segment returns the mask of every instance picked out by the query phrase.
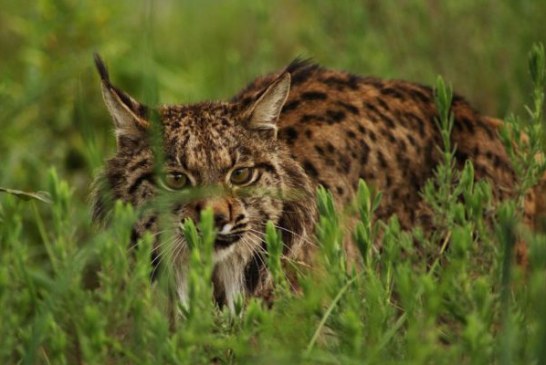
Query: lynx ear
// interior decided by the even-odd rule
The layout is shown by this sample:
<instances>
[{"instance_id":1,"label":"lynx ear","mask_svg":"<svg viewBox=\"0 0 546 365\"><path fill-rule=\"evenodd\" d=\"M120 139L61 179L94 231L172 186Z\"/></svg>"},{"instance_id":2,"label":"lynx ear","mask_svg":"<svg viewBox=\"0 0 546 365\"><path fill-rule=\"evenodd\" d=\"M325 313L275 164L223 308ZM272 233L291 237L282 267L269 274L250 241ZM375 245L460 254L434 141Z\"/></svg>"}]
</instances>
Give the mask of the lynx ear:
<instances>
[{"instance_id":1,"label":"lynx ear","mask_svg":"<svg viewBox=\"0 0 546 365\"><path fill-rule=\"evenodd\" d=\"M251 107L247 111L248 128L262 131L272 132L275 139L277 132L277 122L283 106L289 94L291 82L291 75L287 72L280 76L277 80L272 83Z\"/></svg>"},{"instance_id":2,"label":"lynx ear","mask_svg":"<svg viewBox=\"0 0 546 365\"><path fill-rule=\"evenodd\" d=\"M95 53L94 60L99 74L101 78L103 99L113 119L115 127L116 138L119 147L123 139L136 140L140 139L144 136L149 124L146 119L147 109L146 107L121 90L112 85L110 81L107 69L103 61L99 55Z\"/></svg>"}]
</instances>

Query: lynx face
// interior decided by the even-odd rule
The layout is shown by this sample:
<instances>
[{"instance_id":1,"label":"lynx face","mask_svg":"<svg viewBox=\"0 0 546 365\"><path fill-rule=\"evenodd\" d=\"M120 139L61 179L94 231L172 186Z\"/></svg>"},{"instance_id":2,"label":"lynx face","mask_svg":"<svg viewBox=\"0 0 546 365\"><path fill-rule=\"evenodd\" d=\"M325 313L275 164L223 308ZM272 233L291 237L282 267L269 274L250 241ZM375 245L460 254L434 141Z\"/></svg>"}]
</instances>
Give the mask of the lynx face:
<instances>
[{"instance_id":1,"label":"lynx face","mask_svg":"<svg viewBox=\"0 0 546 365\"><path fill-rule=\"evenodd\" d=\"M277 141L277 119L289 91L290 75L284 74L267 87L251 106L243 106L237 103L206 103L184 106L164 106L157 109L161 122L160 128L155 128L147 118L148 109L111 84L102 62L97 57L97 63L102 79L104 100L115 122L118 150L116 156L108 161L104 176L98 180L103 187L97 191L94 210L95 219L104 220L108 207L106 193L139 207L145 206L161 195L161 213L154 207L144 215L134 229L135 239L149 229L154 233L165 232L175 244L173 260L178 279L178 291L182 301L186 299L185 263L188 251L180 225L187 217L199 222L201 211L208 207L212 208L216 230L213 259L215 266L214 278L215 296L219 302L231 305L237 294L253 293L264 288L268 280L267 270L264 266L266 251L263 235L267 221L273 221L285 234L286 254L296 257L311 231L313 218L311 186L302 168L290 158L287 149ZM159 224L158 215L167 218L167 228ZM162 151L161 158L153 156L154 146ZM297 199L287 199L296 190L300 191ZM155 130L161 130L159 142L153 136ZM180 200L178 192L188 192L187 198Z\"/></svg>"}]
</instances>

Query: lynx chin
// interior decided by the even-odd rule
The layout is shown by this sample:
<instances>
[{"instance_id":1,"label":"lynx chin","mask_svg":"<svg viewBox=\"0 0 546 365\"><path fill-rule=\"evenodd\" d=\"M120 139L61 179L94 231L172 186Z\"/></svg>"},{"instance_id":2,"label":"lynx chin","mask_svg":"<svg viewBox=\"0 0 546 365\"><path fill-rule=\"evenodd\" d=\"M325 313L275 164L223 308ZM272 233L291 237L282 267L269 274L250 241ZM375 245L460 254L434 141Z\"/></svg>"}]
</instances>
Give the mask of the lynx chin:
<instances>
[{"instance_id":1,"label":"lynx chin","mask_svg":"<svg viewBox=\"0 0 546 365\"><path fill-rule=\"evenodd\" d=\"M339 207L351 202L360 178L384 193L376 218L387 219L395 213L404 229L420 226L426 231L434 229L431 211L422 199L420 191L441 160L441 137L434 119L438 117L431 88L413 83L357 76L346 72L327 69L306 61L296 60L281 70L256 79L228 101L221 101L151 107L145 106L112 84L103 61L96 55L95 60L101 80L104 101L114 123L117 151L97 178L93 196L93 219L106 225L116 198L143 210L133 230L132 239L134 244L147 230L156 236L153 261L158 262L160 233L176 243L175 255L167 262L174 263L180 300L186 301L185 273L188 249L178 224L188 217L198 222L202 209L212 208L217 235L215 240L213 282L215 299L221 305L232 306L237 295L269 296L271 280L264 262L267 254L264 238L265 224L271 220L282 234L285 259L311 264L315 248L314 227L316 218L315 189L320 185L331 190ZM492 179L494 200L506 199L514 193L515 175L497 132L500 122L480 114L459 96L454 96L451 107L455 122L451 137L456 150L456 167L461 169L467 159L473 161L476 179ZM164 197L173 196L160 210L151 203L160 195ZM180 201L176 197L183 191L202 191L193 198ZM348 257L356 253L351 244L345 244ZM157 146L161 151L161 161L157 157ZM532 195L528 214L532 214Z\"/></svg>"}]
</instances>

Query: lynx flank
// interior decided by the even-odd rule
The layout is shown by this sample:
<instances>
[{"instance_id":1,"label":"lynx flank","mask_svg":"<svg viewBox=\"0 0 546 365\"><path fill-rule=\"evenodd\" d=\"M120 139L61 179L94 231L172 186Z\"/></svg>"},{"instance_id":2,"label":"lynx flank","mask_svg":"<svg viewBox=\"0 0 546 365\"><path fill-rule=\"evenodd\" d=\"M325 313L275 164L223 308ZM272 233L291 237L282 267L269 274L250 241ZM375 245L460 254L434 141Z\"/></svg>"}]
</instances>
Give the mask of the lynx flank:
<instances>
[{"instance_id":1,"label":"lynx flank","mask_svg":"<svg viewBox=\"0 0 546 365\"><path fill-rule=\"evenodd\" d=\"M161 125L164 160L159 169L154 165L150 110L111 84L106 68L98 55L95 60L101 77L104 101L114 121L118 149L116 155L107 162L103 173L97 180L94 198L94 220L106 222L114 198L141 208L162 191L184 190L193 187L215 187L215 194L183 203L174 202L168 209L174 228L187 217L198 220L202 209L212 207L217 233L215 244L213 281L215 297L219 303L232 306L236 295L266 295L270 280L264 263L264 227L268 220L273 221L283 234L284 254L289 259L308 262L315 244L313 235L316 216L314 193L319 184L331 190L340 206L351 201L360 178L383 192L383 199L377 214L378 218L385 219L396 213L403 228L419 226L432 230L432 220L426 205L421 198L420 191L440 160L441 137L435 120L437 114L431 88L403 81L386 81L323 68L310 62L296 60L284 69L254 81L228 102L206 102L190 105L167 105L157 108ZM455 96L451 106L455 121L451 139L457 149L455 157L459 169L467 159L473 162L477 179L492 179L495 200L510 196L516 178L497 133L495 121L481 115L459 96ZM182 233L173 228L178 248L175 262L180 300L186 300L185 265L187 250ZM159 229L158 215L147 212L134 228L134 241L147 230L157 233Z\"/></svg>"}]
</instances>

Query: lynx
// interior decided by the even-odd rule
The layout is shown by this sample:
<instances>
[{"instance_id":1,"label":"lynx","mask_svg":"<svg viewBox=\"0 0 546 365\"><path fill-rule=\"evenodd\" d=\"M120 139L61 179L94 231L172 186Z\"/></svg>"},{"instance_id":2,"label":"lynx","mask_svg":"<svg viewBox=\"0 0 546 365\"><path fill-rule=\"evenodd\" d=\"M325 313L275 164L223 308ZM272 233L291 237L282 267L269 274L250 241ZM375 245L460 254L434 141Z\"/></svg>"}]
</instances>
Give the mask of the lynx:
<instances>
[{"instance_id":1,"label":"lynx","mask_svg":"<svg viewBox=\"0 0 546 365\"><path fill-rule=\"evenodd\" d=\"M215 187L215 193L182 203L174 201L167 209L175 225L188 218L198 221L202 210L211 206L217 231L213 259L215 266L213 276L214 295L218 303L232 306L237 295L262 295L267 292L270 281L264 258L266 251L264 232L266 222L271 221L281 230L284 246L283 254L287 259L310 262L314 246L314 227L317 214L314 197L317 186L321 185L330 190L340 206L351 202L360 178L384 193L376 218L385 219L396 214L404 230L419 226L427 230L433 229L431 214L419 193L441 159L441 137L435 120L438 116L431 88L403 81L387 81L324 68L307 61L296 60L283 69L255 80L229 101L205 102L188 105L166 105L153 109L143 105L112 84L103 61L96 55L95 62L101 79L103 98L114 122L118 153L107 162L103 173L98 177L92 217L97 221L106 221L115 198L139 207L154 199L160 191L172 192L201 187ZM493 180L493 196L498 200L512 196L516 177L497 133L498 121L481 115L459 96L454 96L451 107L454 123L451 139L456 148L456 164L460 169L467 159L473 162L476 178ZM188 251L182 232L177 231L176 267L180 300L186 301L185 262ZM152 111L159 115L163 156L161 166L155 166L151 117ZM146 231L159 232L158 215L146 213L134 228L133 237L135 241Z\"/></svg>"}]
</instances>

